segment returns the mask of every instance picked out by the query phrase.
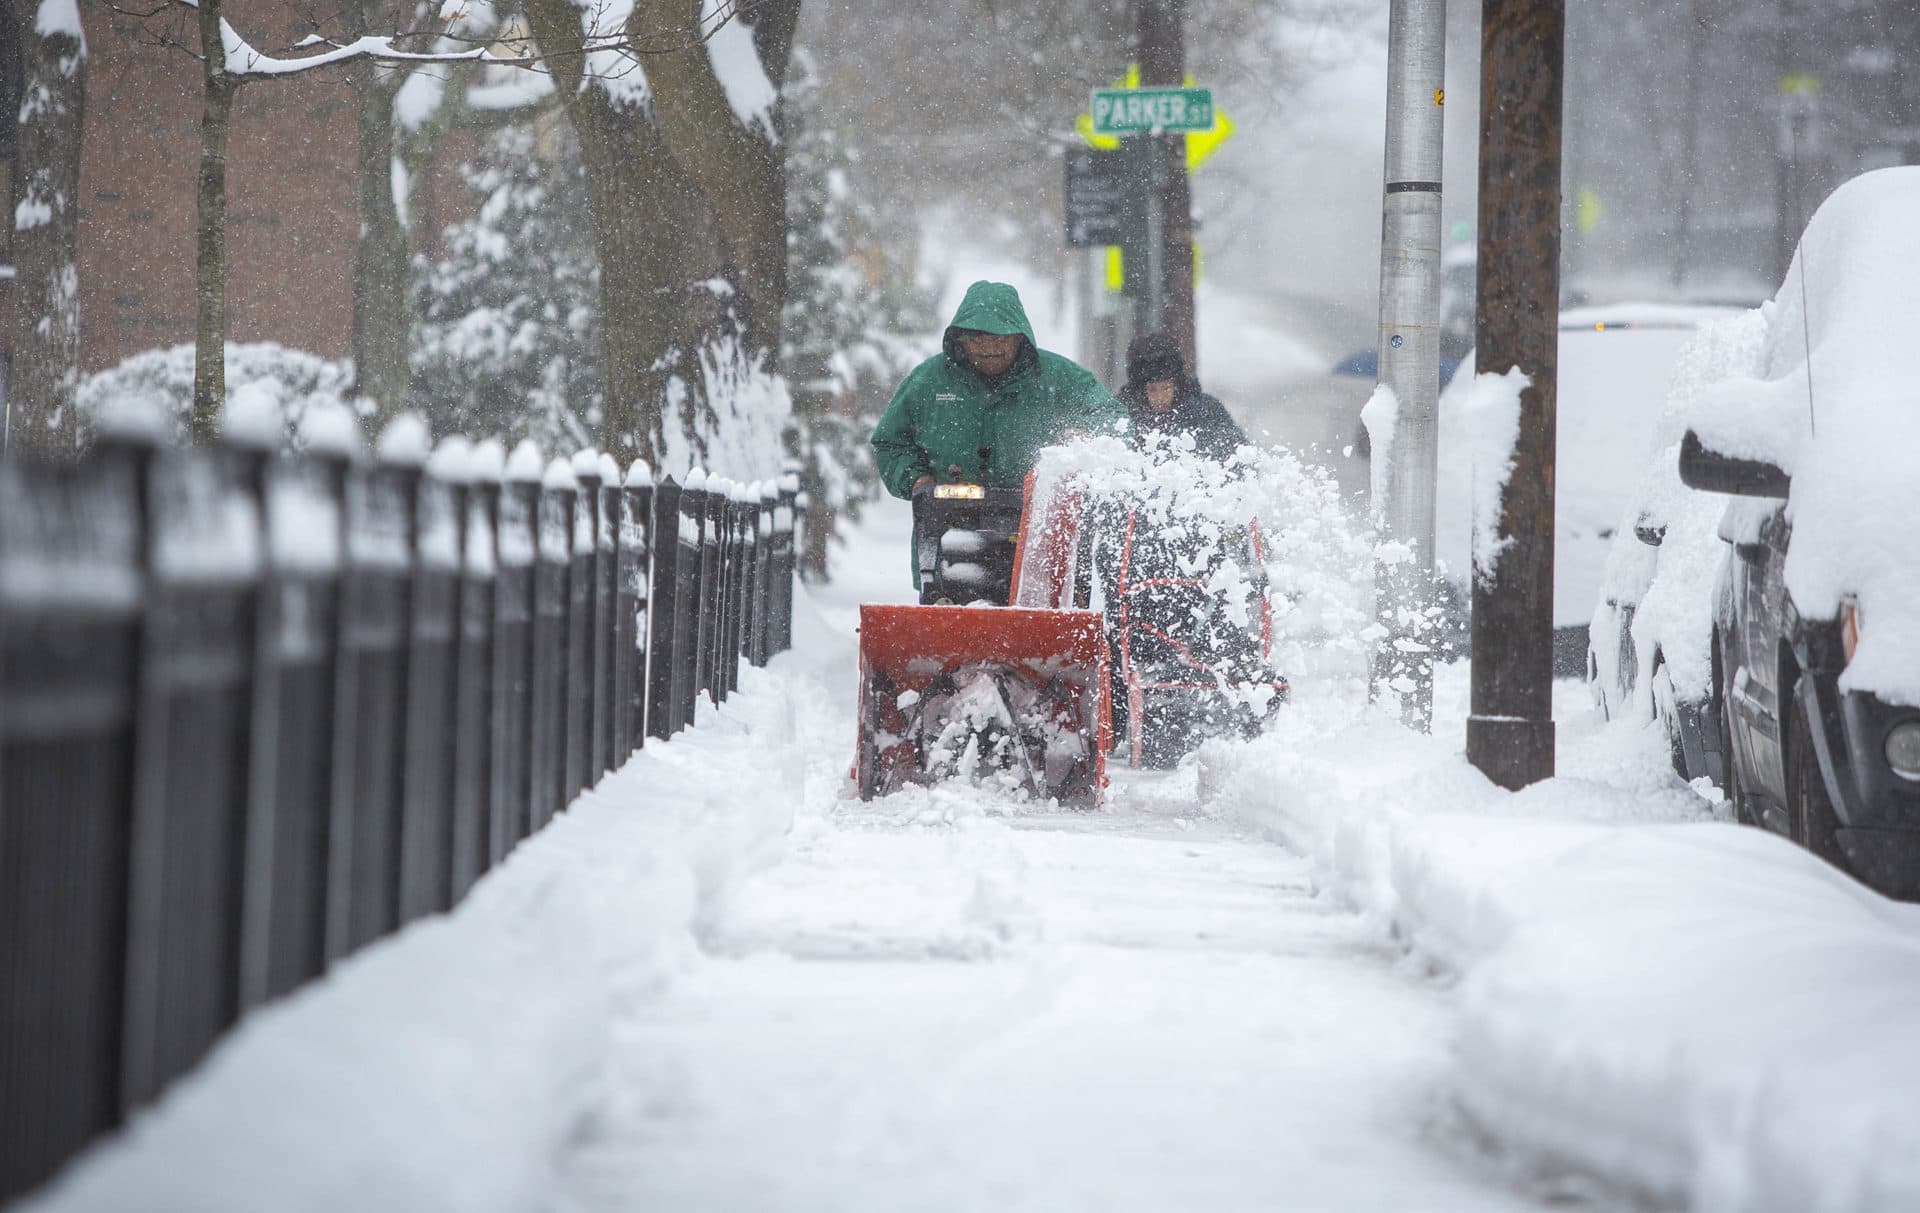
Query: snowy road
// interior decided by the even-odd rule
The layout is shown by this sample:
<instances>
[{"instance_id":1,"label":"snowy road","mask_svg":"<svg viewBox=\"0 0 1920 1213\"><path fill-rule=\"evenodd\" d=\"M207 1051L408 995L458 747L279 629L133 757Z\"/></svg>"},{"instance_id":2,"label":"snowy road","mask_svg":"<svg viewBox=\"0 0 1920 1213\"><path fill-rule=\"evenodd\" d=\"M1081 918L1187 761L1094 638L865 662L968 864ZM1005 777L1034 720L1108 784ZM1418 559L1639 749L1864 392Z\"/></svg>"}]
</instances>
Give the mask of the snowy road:
<instances>
[{"instance_id":1,"label":"snowy road","mask_svg":"<svg viewBox=\"0 0 1920 1213\"><path fill-rule=\"evenodd\" d=\"M1448 1040L1443 991L1396 965L1396 954L1355 918L1314 899L1303 859L1217 823L1177 815L1193 796L1191 772L1123 784L1111 815L962 820L956 828L901 827L897 807L833 812L802 829L785 861L747 882L707 941L709 956L670 997L643 1007L617 1030L620 1103L596 1123L567 1168L561 1209L1499 1209L1531 1206L1503 1190L1452 1129L1438 1093Z\"/></svg>"}]
</instances>

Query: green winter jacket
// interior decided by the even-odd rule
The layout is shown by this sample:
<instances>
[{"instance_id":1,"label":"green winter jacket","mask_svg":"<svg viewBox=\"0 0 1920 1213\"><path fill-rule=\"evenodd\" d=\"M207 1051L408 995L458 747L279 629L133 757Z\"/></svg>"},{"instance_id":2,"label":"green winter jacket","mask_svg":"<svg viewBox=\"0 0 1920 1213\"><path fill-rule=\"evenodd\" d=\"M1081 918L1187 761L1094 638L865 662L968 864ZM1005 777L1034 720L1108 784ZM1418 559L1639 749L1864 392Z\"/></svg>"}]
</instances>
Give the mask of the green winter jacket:
<instances>
[{"instance_id":1,"label":"green winter jacket","mask_svg":"<svg viewBox=\"0 0 1920 1213\"><path fill-rule=\"evenodd\" d=\"M980 476L980 447L991 448L983 481L992 486L1022 485L1041 448L1059 442L1067 431L1124 436L1130 424L1128 411L1087 371L1065 357L1039 350L1016 290L1007 284L979 281L969 288L945 335L942 353L922 362L899 386L870 439L882 480L893 496L909 498L916 479L925 474L947 481L950 467L957 465L969 481ZM996 383L990 384L963 360L955 329L1023 336L1026 342L1012 366Z\"/></svg>"}]
</instances>

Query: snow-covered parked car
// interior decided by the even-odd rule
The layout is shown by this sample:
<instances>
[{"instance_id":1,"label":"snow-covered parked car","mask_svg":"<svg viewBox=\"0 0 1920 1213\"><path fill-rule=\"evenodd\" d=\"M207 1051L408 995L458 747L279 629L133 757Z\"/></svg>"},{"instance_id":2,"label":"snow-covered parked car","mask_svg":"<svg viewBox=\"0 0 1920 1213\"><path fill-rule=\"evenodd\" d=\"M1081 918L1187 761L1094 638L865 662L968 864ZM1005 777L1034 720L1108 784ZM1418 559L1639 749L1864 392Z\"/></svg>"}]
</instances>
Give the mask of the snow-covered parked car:
<instances>
[{"instance_id":1,"label":"snow-covered parked car","mask_svg":"<svg viewBox=\"0 0 1920 1213\"><path fill-rule=\"evenodd\" d=\"M1760 371L1766 319L1759 309L1707 317L1679 347L1664 409L1647 437L1652 455L1610 543L1590 627L1586 677L1597 704L1609 719L1657 720L1663 728L1674 769L1683 779L1722 782L1722 756L1711 692L1712 585L1722 552L1716 531L1723 503L1684 488L1676 463L1686 419L1703 389L1732 376L1754 376Z\"/></svg>"},{"instance_id":2,"label":"snow-covered parked car","mask_svg":"<svg viewBox=\"0 0 1920 1213\"><path fill-rule=\"evenodd\" d=\"M1554 668L1557 676L1579 677L1588 672L1588 632L1612 540L1652 453L1651 443L1681 347L1705 319L1738 314L1732 308L1648 303L1569 309L1561 314L1558 348L1554 604ZM1470 569L1475 484L1495 473L1487 465L1506 458L1511 442L1489 441L1476 412L1475 359L1470 353L1439 399L1440 441L1435 550L1449 577L1464 586Z\"/></svg>"},{"instance_id":3,"label":"snow-covered parked car","mask_svg":"<svg viewBox=\"0 0 1920 1213\"><path fill-rule=\"evenodd\" d=\"M1911 232L1920 207L1920 166L1864 173L1836 190L1809 221L1781 292L1764 309L1764 346L1756 374L1730 376L1703 389L1678 456L1680 475L1689 487L1733 495L1719 529L1727 543L1714 592L1711 670L1727 764L1727 793L1740 819L1784 833L1887 893L1920 897L1920 525L1920 344L1912 333L1920 308L1920 245Z\"/></svg>"}]
</instances>

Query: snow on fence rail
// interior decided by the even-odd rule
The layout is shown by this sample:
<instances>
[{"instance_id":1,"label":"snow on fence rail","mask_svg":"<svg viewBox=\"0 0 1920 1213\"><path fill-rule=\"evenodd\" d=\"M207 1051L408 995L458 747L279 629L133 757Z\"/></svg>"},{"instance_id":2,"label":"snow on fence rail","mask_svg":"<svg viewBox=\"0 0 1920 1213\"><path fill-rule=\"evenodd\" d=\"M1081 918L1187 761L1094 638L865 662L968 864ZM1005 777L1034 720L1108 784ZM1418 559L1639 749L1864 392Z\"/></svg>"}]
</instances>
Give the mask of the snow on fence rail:
<instances>
[{"instance_id":1,"label":"snow on fence rail","mask_svg":"<svg viewBox=\"0 0 1920 1213\"><path fill-rule=\"evenodd\" d=\"M737 686L741 659L758 665L790 646L797 476L745 485L693 471L682 484L589 452L542 468L538 449L449 439L429 457L424 427L412 419L389 430L374 460L360 460L353 426L292 456L238 431L218 449L184 450L127 434L104 438L87 462L67 469L0 461L0 1126L0 1203L27 1190L194 1065L249 1008L299 987L357 949L422 916L450 909L491 866L640 746L688 726L700 693L723 701Z\"/></svg>"}]
</instances>

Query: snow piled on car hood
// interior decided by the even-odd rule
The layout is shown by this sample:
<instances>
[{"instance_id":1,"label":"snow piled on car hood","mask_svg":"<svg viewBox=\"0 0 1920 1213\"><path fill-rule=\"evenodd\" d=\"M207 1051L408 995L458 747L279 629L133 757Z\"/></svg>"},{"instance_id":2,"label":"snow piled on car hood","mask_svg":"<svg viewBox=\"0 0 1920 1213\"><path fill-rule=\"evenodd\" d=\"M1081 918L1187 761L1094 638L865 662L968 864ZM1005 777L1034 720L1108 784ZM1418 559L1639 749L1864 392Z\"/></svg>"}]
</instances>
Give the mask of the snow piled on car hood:
<instances>
[{"instance_id":1,"label":"snow piled on car hood","mask_svg":"<svg viewBox=\"0 0 1920 1213\"><path fill-rule=\"evenodd\" d=\"M1920 514L1920 344L1913 327L1920 300L1920 243L1912 238L1913 217L1920 212L1920 167L1908 166L1865 173L1834 191L1809 222L1781 291L1764 309L1768 329L1764 378L1727 380L1704 397L1693 427L1710 449L1777 462L1793 477L1788 513L1794 532L1784 570L1787 589L1803 617L1831 620L1848 597L1858 602L1862 624L1859 648L1841 679L1842 689L1868 691L1893 702L1920 706L1920 530L1913 523Z\"/></svg>"}]
</instances>

